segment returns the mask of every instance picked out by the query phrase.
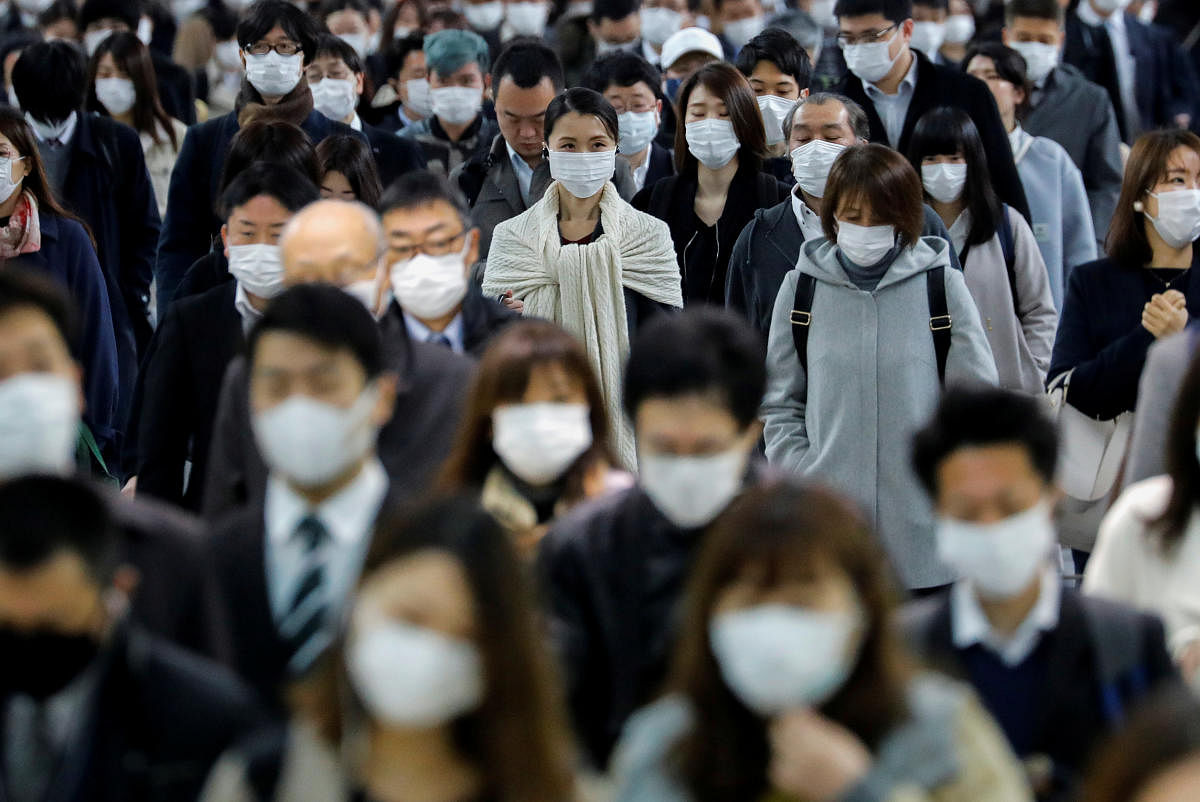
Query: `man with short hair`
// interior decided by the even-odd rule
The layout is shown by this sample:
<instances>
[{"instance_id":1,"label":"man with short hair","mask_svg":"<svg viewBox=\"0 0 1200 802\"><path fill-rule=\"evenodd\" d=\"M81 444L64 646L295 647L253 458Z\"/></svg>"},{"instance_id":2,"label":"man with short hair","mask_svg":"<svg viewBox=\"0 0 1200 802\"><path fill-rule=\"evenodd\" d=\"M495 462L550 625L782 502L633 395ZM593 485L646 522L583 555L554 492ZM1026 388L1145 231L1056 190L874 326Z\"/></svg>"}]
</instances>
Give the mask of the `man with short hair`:
<instances>
[{"instance_id":1,"label":"man with short hair","mask_svg":"<svg viewBox=\"0 0 1200 802\"><path fill-rule=\"evenodd\" d=\"M913 14L914 24L911 44L912 48L923 53L935 64L957 68L959 63L948 58L942 53L942 48L946 41L947 31L947 21L949 17L949 0L913 0Z\"/></svg>"},{"instance_id":2,"label":"man with short hair","mask_svg":"<svg viewBox=\"0 0 1200 802\"><path fill-rule=\"evenodd\" d=\"M618 149L632 168L635 187L639 191L646 186L652 186L658 179L674 174L672 150L654 142L662 122L664 109L660 73L641 56L621 51L608 54L599 58L584 76L583 85L602 94L618 114Z\"/></svg>"},{"instance_id":3,"label":"man with short hair","mask_svg":"<svg viewBox=\"0 0 1200 802\"><path fill-rule=\"evenodd\" d=\"M428 117L432 112L432 102L428 78L427 63L423 48L424 36L417 32L386 45L383 52L387 82L397 98L395 102L381 110L383 116L377 127L393 134Z\"/></svg>"},{"instance_id":4,"label":"man with short hair","mask_svg":"<svg viewBox=\"0 0 1200 802\"><path fill-rule=\"evenodd\" d=\"M672 34L695 24L694 15L689 7L687 0L644 0L640 12L642 43L642 56L654 67L661 68L661 54L663 45Z\"/></svg>"},{"instance_id":5,"label":"man with short hair","mask_svg":"<svg viewBox=\"0 0 1200 802\"><path fill-rule=\"evenodd\" d=\"M735 66L747 78L756 96L765 129L769 158L765 160L763 170L790 185L794 183L790 160L787 156L783 122L797 101L808 96L812 74L812 65L807 54L791 34L779 28L771 28L757 35L742 47L735 61Z\"/></svg>"},{"instance_id":6,"label":"man with short hair","mask_svg":"<svg viewBox=\"0 0 1200 802\"><path fill-rule=\"evenodd\" d=\"M641 20L639 12L639 0L598 0L593 3L587 22L587 37L583 39L577 49L560 48L559 52L568 86L572 87L580 85L587 70L599 57L620 50L631 53L641 53L643 48L641 37Z\"/></svg>"},{"instance_id":7,"label":"man with short hair","mask_svg":"<svg viewBox=\"0 0 1200 802\"><path fill-rule=\"evenodd\" d=\"M715 13L713 20L713 27L719 34L727 60L733 60L741 49L753 38L761 33L766 25L766 15L761 0L714 0L713 6Z\"/></svg>"}]
</instances>

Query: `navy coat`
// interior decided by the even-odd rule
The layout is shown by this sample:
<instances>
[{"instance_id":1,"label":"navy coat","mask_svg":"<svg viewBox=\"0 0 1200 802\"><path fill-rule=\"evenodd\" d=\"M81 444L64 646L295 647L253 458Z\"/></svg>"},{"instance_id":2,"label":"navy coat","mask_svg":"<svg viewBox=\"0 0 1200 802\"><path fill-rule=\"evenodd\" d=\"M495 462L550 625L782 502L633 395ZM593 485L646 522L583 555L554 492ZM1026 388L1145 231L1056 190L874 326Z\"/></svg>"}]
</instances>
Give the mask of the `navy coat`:
<instances>
[{"instance_id":1,"label":"navy coat","mask_svg":"<svg viewBox=\"0 0 1200 802\"><path fill-rule=\"evenodd\" d=\"M402 138L385 129L369 125L364 122L362 126L362 133L367 139L374 157L381 184L385 189L402 175L412 170L425 168L426 160L420 145L412 140Z\"/></svg>"}]
</instances>

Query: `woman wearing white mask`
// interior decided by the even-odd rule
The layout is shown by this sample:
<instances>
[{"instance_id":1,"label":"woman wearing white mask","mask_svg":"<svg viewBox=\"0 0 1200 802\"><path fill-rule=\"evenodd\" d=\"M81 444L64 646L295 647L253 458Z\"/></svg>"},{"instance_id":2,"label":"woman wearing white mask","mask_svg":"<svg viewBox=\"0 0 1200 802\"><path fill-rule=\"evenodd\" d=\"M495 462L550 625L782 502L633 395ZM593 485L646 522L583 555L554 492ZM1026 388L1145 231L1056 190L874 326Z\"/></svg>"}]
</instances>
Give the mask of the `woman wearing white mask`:
<instances>
[{"instance_id":1,"label":"woman wearing white mask","mask_svg":"<svg viewBox=\"0 0 1200 802\"><path fill-rule=\"evenodd\" d=\"M544 126L551 175L555 180L538 203L524 213L495 227L483 284L484 295L498 297L509 292L524 303L524 315L557 321L585 344L589 361L599 378L620 464L631 468L635 462L632 432L620 411L621 373L632 333L641 323L664 309L683 307L679 274L666 225L623 202L612 183L619 129L616 111L597 91L576 87L558 96L547 109Z\"/></svg>"},{"instance_id":2,"label":"woman wearing white mask","mask_svg":"<svg viewBox=\"0 0 1200 802\"><path fill-rule=\"evenodd\" d=\"M986 157L973 121L960 109L941 107L926 113L918 123L910 142L909 160L922 176L926 199L947 226L951 243L959 255L966 283L982 319L1002 387L1037 395L1042 393L1058 318L1052 298L1047 270L1030 227L1021 215L1000 201L991 186Z\"/></svg>"},{"instance_id":3,"label":"woman wearing white mask","mask_svg":"<svg viewBox=\"0 0 1200 802\"><path fill-rule=\"evenodd\" d=\"M468 399L457 443L445 466L441 482L445 490L480 488L482 505L509 531L523 555L530 558L551 523L582 502L630 486L629 474L614 470L604 398L584 349L574 337L550 322L529 320L514 324L493 340L480 361Z\"/></svg>"},{"instance_id":4,"label":"woman wearing white mask","mask_svg":"<svg viewBox=\"0 0 1200 802\"><path fill-rule=\"evenodd\" d=\"M317 148L316 152L322 166L323 173L320 187L321 197L349 201L358 201L372 208L376 208L383 191L374 160L368 145L356 137L340 135L326 138Z\"/></svg>"},{"instance_id":5,"label":"woman wearing white mask","mask_svg":"<svg viewBox=\"0 0 1200 802\"><path fill-rule=\"evenodd\" d=\"M88 105L90 110L110 116L138 131L160 214L165 215L169 182L187 127L181 122L167 115L159 102L153 65L148 47L133 34L124 32L111 35L98 46L90 61L90 87Z\"/></svg>"},{"instance_id":6,"label":"woman wearing white mask","mask_svg":"<svg viewBox=\"0 0 1200 802\"><path fill-rule=\"evenodd\" d=\"M767 362L770 378L763 407L767 461L790 473L816 476L868 509L905 586L913 590L946 585L955 577L937 557L932 510L909 467L908 436L931 414L945 385L961 382L996 383L996 369L979 316L961 273L950 266L950 245L941 238L923 237L922 185L913 167L899 154L879 144L848 147L832 166L825 189L822 222L825 238L804 242L797 267L783 280L771 322Z\"/></svg>"},{"instance_id":7,"label":"woman wearing white mask","mask_svg":"<svg viewBox=\"0 0 1200 802\"><path fill-rule=\"evenodd\" d=\"M848 503L828 491L779 483L747 491L711 531L697 560L683 608L682 628L665 696L633 717L627 727L614 764L620 802L686 802L704 799L771 800L898 799L949 802L1013 802L1033 799L1019 766L994 723L967 689L937 675L916 670L892 631L894 610L887 566L866 523Z\"/></svg>"},{"instance_id":8,"label":"woman wearing white mask","mask_svg":"<svg viewBox=\"0 0 1200 802\"><path fill-rule=\"evenodd\" d=\"M426 504L405 517L384 519L375 536L341 642L328 653L327 665L311 673L294 694L294 721L267 746L229 752L216 766L201 797L205 802L252 800L281 802L422 799L441 799L465 802L567 802L576 798L570 741L548 656L544 651L525 574L503 529L471 499L456 496ZM277 766L270 783L263 781L263 765Z\"/></svg>"},{"instance_id":9,"label":"woman wearing white mask","mask_svg":"<svg viewBox=\"0 0 1200 802\"><path fill-rule=\"evenodd\" d=\"M768 208L787 198L789 186L760 171L767 148L761 114L748 80L732 65L717 62L702 67L683 83L677 95L676 117L684 123L676 128L675 155L677 174L642 190L634 199L634 205L667 222L683 280L685 302L723 304L729 254L736 239L757 209Z\"/></svg>"}]
</instances>

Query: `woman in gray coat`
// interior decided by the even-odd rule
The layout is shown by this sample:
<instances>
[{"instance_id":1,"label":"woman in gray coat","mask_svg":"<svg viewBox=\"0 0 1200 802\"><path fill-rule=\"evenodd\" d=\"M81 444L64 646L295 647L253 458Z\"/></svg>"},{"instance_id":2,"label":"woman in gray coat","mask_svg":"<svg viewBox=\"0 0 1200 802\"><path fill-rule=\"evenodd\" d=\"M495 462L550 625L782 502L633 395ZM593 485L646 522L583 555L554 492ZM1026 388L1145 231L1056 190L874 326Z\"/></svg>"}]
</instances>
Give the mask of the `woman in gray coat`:
<instances>
[{"instance_id":1,"label":"woman in gray coat","mask_svg":"<svg viewBox=\"0 0 1200 802\"><path fill-rule=\"evenodd\" d=\"M909 437L935 409L943 383L997 382L996 367L976 308L961 274L949 267L949 244L940 238L922 238L922 183L908 161L890 148L873 144L848 148L834 164L827 184L823 225L826 238L804 243L798 266L785 279L777 299L770 330L768 356L769 383L763 407L767 459L777 467L827 483L859 502L868 511L905 586L915 589L947 585L955 576L937 559L932 511L908 465Z\"/></svg>"}]
</instances>

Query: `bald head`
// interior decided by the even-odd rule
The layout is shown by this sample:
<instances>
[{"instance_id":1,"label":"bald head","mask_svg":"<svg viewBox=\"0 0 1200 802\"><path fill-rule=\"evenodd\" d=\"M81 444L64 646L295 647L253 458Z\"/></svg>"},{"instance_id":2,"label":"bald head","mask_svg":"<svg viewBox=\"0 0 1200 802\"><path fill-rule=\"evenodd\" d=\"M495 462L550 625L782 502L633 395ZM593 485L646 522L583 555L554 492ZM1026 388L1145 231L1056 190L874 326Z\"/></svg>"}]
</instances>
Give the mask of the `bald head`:
<instances>
[{"instance_id":1,"label":"bald head","mask_svg":"<svg viewBox=\"0 0 1200 802\"><path fill-rule=\"evenodd\" d=\"M344 288L355 282L377 278L379 260L385 246L378 215L362 203L333 200L323 200L308 205L288 222L279 241L286 285L323 282Z\"/></svg>"}]
</instances>

